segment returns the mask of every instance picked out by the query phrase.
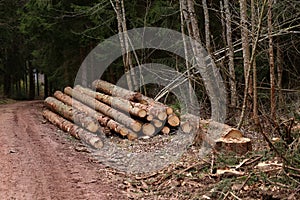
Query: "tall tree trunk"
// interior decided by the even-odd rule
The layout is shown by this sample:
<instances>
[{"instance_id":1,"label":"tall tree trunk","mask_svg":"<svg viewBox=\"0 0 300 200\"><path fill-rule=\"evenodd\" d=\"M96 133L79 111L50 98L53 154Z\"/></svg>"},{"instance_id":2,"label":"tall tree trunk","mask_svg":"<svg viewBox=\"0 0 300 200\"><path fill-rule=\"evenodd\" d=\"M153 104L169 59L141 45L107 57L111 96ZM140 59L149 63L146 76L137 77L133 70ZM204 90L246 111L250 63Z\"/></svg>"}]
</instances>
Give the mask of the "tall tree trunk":
<instances>
[{"instance_id":1,"label":"tall tree trunk","mask_svg":"<svg viewBox=\"0 0 300 200\"><path fill-rule=\"evenodd\" d=\"M255 125L259 126L258 109L258 101L257 84L257 73L256 60L256 56L254 56L253 65L253 86L253 117ZM254 43L255 37L254 38L255 32L256 19L255 6L255 0L251 0L251 26L252 40L252 44Z\"/></svg>"},{"instance_id":2,"label":"tall tree trunk","mask_svg":"<svg viewBox=\"0 0 300 200\"><path fill-rule=\"evenodd\" d=\"M229 4L228 0L224 0L224 5L226 20L226 29L227 31L226 38L228 46L228 53L229 61L228 66L229 64L230 81L231 97L231 106L235 107L237 103L237 99L236 80L234 62L234 51L232 39L231 17L231 14L229 8Z\"/></svg>"},{"instance_id":3,"label":"tall tree trunk","mask_svg":"<svg viewBox=\"0 0 300 200\"><path fill-rule=\"evenodd\" d=\"M282 91L282 81L283 65L283 56L282 51L280 45L280 39L278 36L277 41L277 45L276 49L277 49L276 53L277 67L277 85L278 89L279 101L280 107L283 108L284 106L284 101Z\"/></svg>"},{"instance_id":4,"label":"tall tree trunk","mask_svg":"<svg viewBox=\"0 0 300 200\"><path fill-rule=\"evenodd\" d=\"M266 2L268 0L264 0L260 14L258 23L258 27L255 39L252 45L252 52L249 64L249 66L252 66L255 59L257 46L259 41L261 29L262 27L262 19L263 19ZM245 84L244 95L242 109L240 119L237 127L238 129L241 128L242 125L245 117L245 113L247 105L247 98L248 92L247 94L249 84ZM249 83L250 75L250 67L246 73L246 78L245 82ZM243 33L242 36L243 38Z\"/></svg>"},{"instance_id":5,"label":"tall tree trunk","mask_svg":"<svg viewBox=\"0 0 300 200\"><path fill-rule=\"evenodd\" d=\"M211 55L211 51L212 51L211 47L210 34L210 29L209 27L210 23L209 18L209 14L208 9L207 2L206 0L202 0L203 9L204 13L204 17L205 33L205 40L206 48L209 54Z\"/></svg>"},{"instance_id":6,"label":"tall tree trunk","mask_svg":"<svg viewBox=\"0 0 300 200\"><path fill-rule=\"evenodd\" d=\"M270 75L270 88L271 86L270 95L270 102L271 112L270 110L271 117L274 121L276 117L276 108L275 89L275 71L274 56L273 39L272 32L273 28L272 23L272 8L273 0L268 0L268 29L269 47L269 57Z\"/></svg>"},{"instance_id":7,"label":"tall tree trunk","mask_svg":"<svg viewBox=\"0 0 300 200\"><path fill-rule=\"evenodd\" d=\"M247 100L249 88L250 72L250 56L249 41L249 37L247 23L247 0L240 0L240 13L241 23L240 21L241 31L242 44L243 52L243 57L244 73L245 85L242 109L242 111L239 123L239 129L244 119L246 109L247 105Z\"/></svg>"},{"instance_id":8,"label":"tall tree trunk","mask_svg":"<svg viewBox=\"0 0 300 200\"><path fill-rule=\"evenodd\" d=\"M122 19L122 26L124 37L126 53L126 59L128 63L130 71L131 79L132 79L133 87L134 90L138 89L138 85L135 73L134 69L133 71L132 55L130 51L129 42L129 37L127 31L126 18L125 11L124 0L119 0L121 1Z\"/></svg>"},{"instance_id":9,"label":"tall tree trunk","mask_svg":"<svg viewBox=\"0 0 300 200\"><path fill-rule=\"evenodd\" d=\"M181 30L183 42L184 47L185 59L185 63L187 71L189 84L189 97L192 101L193 94L193 90L191 78L190 65L188 58L187 46L186 42L188 42L184 39L186 39L185 34L185 24L184 15L183 17L185 10L184 12L182 3L184 2L180 1L180 8L181 26ZM191 102L191 103L193 106L195 102ZM187 25L188 27L188 24Z\"/></svg>"},{"instance_id":10,"label":"tall tree trunk","mask_svg":"<svg viewBox=\"0 0 300 200\"><path fill-rule=\"evenodd\" d=\"M29 99L34 99L35 97L35 87L34 74L31 61L28 61L27 64L28 64L29 78Z\"/></svg>"},{"instance_id":11,"label":"tall tree trunk","mask_svg":"<svg viewBox=\"0 0 300 200\"><path fill-rule=\"evenodd\" d=\"M36 69L36 79L37 93L38 98L40 96L40 92L39 79L39 71L40 70Z\"/></svg>"},{"instance_id":12,"label":"tall tree trunk","mask_svg":"<svg viewBox=\"0 0 300 200\"><path fill-rule=\"evenodd\" d=\"M130 57L126 47L125 40L126 40L123 27L124 26L123 17L122 11L121 4L120 0L115 0L115 4L110 0L111 4L113 7L116 13L116 17L117 17L119 37L121 49L123 60L124 67L127 83L129 90L133 90L133 85L130 72L129 57Z\"/></svg>"},{"instance_id":13,"label":"tall tree trunk","mask_svg":"<svg viewBox=\"0 0 300 200\"><path fill-rule=\"evenodd\" d=\"M44 99L48 97L49 95L48 80L47 74L44 74Z\"/></svg>"}]
</instances>

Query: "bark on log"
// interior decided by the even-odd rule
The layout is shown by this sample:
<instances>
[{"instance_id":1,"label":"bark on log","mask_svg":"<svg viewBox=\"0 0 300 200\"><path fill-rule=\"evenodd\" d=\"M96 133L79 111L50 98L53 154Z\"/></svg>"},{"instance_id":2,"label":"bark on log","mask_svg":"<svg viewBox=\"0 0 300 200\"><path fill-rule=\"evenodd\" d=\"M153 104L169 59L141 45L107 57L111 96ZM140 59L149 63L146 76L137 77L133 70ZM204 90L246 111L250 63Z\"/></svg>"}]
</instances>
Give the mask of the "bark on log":
<instances>
[{"instance_id":1,"label":"bark on log","mask_svg":"<svg viewBox=\"0 0 300 200\"><path fill-rule=\"evenodd\" d=\"M82 87L78 85L73 88L82 92L91 97L95 98L100 101L109 105L114 108L124 111L138 117L143 118L145 117L147 113L146 110L138 108L139 107L133 107L130 102L130 101L123 99L119 97L114 97L106 95L105 94L93 91L87 88Z\"/></svg>"},{"instance_id":2,"label":"bark on log","mask_svg":"<svg viewBox=\"0 0 300 200\"><path fill-rule=\"evenodd\" d=\"M109 95L114 96L122 97L122 98L130 101L134 101L138 102L142 100L142 94L140 93L131 91L120 87L99 79L100 80L95 80L92 84L92 86L98 90L103 92Z\"/></svg>"},{"instance_id":3,"label":"bark on log","mask_svg":"<svg viewBox=\"0 0 300 200\"><path fill-rule=\"evenodd\" d=\"M74 137L81 140L85 143L95 148L97 148L99 149L103 147L103 143L100 138L93 134L83 129L67 120L61 117L53 112L49 110L45 110L44 112L43 110L43 116L49 121L53 124L57 126L64 131L67 132Z\"/></svg>"},{"instance_id":4,"label":"bark on log","mask_svg":"<svg viewBox=\"0 0 300 200\"><path fill-rule=\"evenodd\" d=\"M66 104L74 107L80 111L85 113L88 115L93 117L98 120L98 121L103 127L107 127L117 133L123 136L125 136L129 139L132 140L137 138L137 134L132 132L132 131L125 127L121 124L106 116L96 111L84 104L76 100L65 94L64 94L60 91L56 91L54 94L55 97ZM103 131L104 134L108 131Z\"/></svg>"},{"instance_id":5,"label":"bark on log","mask_svg":"<svg viewBox=\"0 0 300 200\"><path fill-rule=\"evenodd\" d=\"M163 110L166 110L167 114L169 115L173 113L173 109L167 106L166 105L146 96L145 96L138 92L134 92L120 87L99 79L100 80L95 80L92 84L93 87L109 95L121 97L121 98L126 99L130 101L138 102L160 108Z\"/></svg>"},{"instance_id":6,"label":"bark on log","mask_svg":"<svg viewBox=\"0 0 300 200\"><path fill-rule=\"evenodd\" d=\"M64 90L65 93L75 98L100 112L109 117L131 129L135 132L139 132L141 130L142 126L139 122L133 119L121 112L116 110L101 102L91 97L86 95L82 92L75 90L70 87L66 87Z\"/></svg>"},{"instance_id":7,"label":"bark on log","mask_svg":"<svg viewBox=\"0 0 300 200\"><path fill-rule=\"evenodd\" d=\"M99 128L99 126L98 122L94 119L88 116L84 113L77 110L72 107L67 105L56 99L52 97L49 97L45 99L45 102L48 107L55 112L59 113L62 116L69 120L74 122L78 122L80 125L81 126L92 132L96 132Z\"/></svg>"}]
</instances>

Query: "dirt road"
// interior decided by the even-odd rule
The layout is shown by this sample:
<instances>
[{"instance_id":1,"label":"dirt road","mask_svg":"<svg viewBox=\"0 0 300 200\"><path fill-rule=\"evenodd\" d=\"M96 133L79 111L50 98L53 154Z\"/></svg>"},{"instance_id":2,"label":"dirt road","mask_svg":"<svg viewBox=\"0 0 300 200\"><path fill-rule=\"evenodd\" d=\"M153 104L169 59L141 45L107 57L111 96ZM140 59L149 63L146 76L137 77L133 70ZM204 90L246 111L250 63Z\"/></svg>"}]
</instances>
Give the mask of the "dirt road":
<instances>
[{"instance_id":1,"label":"dirt road","mask_svg":"<svg viewBox=\"0 0 300 200\"><path fill-rule=\"evenodd\" d=\"M0 105L0 200L9 199L27 200L44 199L95 199L99 200L106 199L126 199L117 188L117 184L110 180L108 176L103 172L101 172L104 167L97 163L90 162L88 153L74 151L74 147L78 142L71 139L64 132L57 132L57 128L48 123L43 123L43 119L41 115L42 106L42 102L38 101L33 101L29 102L20 102L12 104Z\"/></svg>"}]
</instances>

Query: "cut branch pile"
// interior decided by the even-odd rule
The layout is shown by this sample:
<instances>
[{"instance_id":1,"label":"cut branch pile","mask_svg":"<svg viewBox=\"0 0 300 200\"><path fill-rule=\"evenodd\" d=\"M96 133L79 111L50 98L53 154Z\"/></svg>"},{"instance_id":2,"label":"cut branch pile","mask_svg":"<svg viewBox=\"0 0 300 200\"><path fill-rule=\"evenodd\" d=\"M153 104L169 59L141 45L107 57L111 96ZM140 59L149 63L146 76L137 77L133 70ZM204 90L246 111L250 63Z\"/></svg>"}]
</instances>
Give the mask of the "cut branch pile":
<instances>
[{"instance_id":1,"label":"cut branch pile","mask_svg":"<svg viewBox=\"0 0 300 200\"><path fill-rule=\"evenodd\" d=\"M73 136L96 148L101 148L103 144L101 140L97 135L103 133L107 135L113 133L132 140L142 137L151 137L160 132L165 135L169 134L172 129L176 128L181 125L182 132L189 133L207 125L218 128L222 126L222 131L221 138L212 142L216 143L227 149L229 140L230 146L234 143L241 149L249 150L249 141L247 140L243 149L244 142L240 140L243 137L241 132L229 126L215 122L206 120L200 120L201 127L197 125L199 120L196 116L188 115L181 116L182 120L174 113L172 108L151 98L145 96L140 93L131 91L112 84L102 80L95 80L92 85L94 90L77 85L73 88L69 87L64 88L64 92L58 91L54 92L54 97L48 97L45 101L46 106L50 109L43 112L44 117L61 129L68 132ZM208 138L204 138L201 132L199 139L208 141ZM221 145L225 142L225 146Z\"/></svg>"}]
</instances>

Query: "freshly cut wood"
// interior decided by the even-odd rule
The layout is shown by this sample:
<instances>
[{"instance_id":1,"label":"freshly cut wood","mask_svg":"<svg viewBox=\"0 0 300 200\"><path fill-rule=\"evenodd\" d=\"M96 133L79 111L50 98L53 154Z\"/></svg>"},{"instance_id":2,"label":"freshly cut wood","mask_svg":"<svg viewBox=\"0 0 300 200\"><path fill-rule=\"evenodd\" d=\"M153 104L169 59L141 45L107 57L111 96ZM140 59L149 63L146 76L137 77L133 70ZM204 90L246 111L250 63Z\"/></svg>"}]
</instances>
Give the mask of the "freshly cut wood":
<instances>
[{"instance_id":1,"label":"freshly cut wood","mask_svg":"<svg viewBox=\"0 0 300 200\"><path fill-rule=\"evenodd\" d=\"M65 93L75 98L100 112L109 117L131 129L135 132L139 132L142 128L142 124L126 115L123 113L114 109L107 105L77 90L75 90L70 87L66 87L64 90Z\"/></svg>"},{"instance_id":2,"label":"freshly cut wood","mask_svg":"<svg viewBox=\"0 0 300 200\"><path fill-rule=\"evenodd\" d=\"M137 138L137 134L132 132L132 131L121 124L106 116L96 111L84 104L76 100L65 94L64 94L60 91L56 91L54 94L55 97L66 104L74 107L80 111L85 113L90 116L91 116L98 120L98 121L103 127L107 127L115 132L121 134L119 135L125 136L129 139L130 137L130 140L135 139ZM108 131L103 131L104 134ZM130 135L129 137L127 136Z\"/></svg>"},{"instance_id":3,"label":"freshly cut wood","mask_svg":"<svg viewBox=\"0 0 300 200\"><path fill-rule=\"evenodd\" d=\"M145 123L144 125L143 123L142 130L143 135L149 136L153 136L155 133L155 127L151 124L149 123Z\"/></svg>"},{"instance_id":4,"label":"freshly cut wood","mask_svg":"<svg viewBox=\"0 0 300 200\"><path fill-rule=\"evenodd\" d=\"M79 111L71 106L69 106L56 99L52 97L49 97L45 99L45 102L48 107L55 112L59 113L62 116L67 119L80 124L80 126L81 126L92 132L96 132L99 128L99 125L97 121L93 118L88 116L84 113Z\"/></svg>"},{"instance_id":5,"label":"freshly cut wood","mask_svg":"<svg viewBox=\"0 0 300 200\"><path fill-rule=\"evenodd\" d=\"M157 119L153 119L152 121L153 125L157 128L161 128L164 124L163 121Z\"/></svg>"},{"instance_id":6,"label":"freshly cut wood","mask_svg":"<svg viewBox=\"0 0 300 200\"><path fill-rule=\"evenodd\" d=\"M43 112L43 116L49 121L53 124L57 126L64 131L67 132L74 137L81 140L85 143L95 148L97 148L99 149L103 147L103 143L100 138L96 135L89 132L83 129L67 120L61 117L53 112L49 110L44 110Z\"/></svg>"},{"instance_id":7,"label":"freshly cut wood","mask_svg":"<svg viewBox=\"0 0 300 200\"><path fill-rule=\"evenodd\" d=\"M174 113L168 116L168 120L167 121L170 126L174 127L179 126L180 122L180 121L179 117L175 114Z\"/></svg>"},{"instance_id":8,"label":"freshly cut wood","mask_svg":"<svg viewBox=\"0 0 300 200\"><path fill-rule=\"evenodd\" d=\"M149 105L160 108L164 110L166 110L167 114L169 115L173 113L173 109L164 104L157 101L149 97L145 96L138 92L134 92L115 85L105 81L98 79L100 80L95 80L92 84L92 86L98 90L103 92L109 95L121 97L128 100L136 102L139 102L143 104Z\"/></svg>"},{"instance_id":9,"label":"freshly cut wood","mask_svg":"<svg viewBox=\"0 0 300 200\"><path fill-rule=\"evenodd\" d=\"M147 111L147 117L146 119L151 122L154 117L159 119L160 120L165 121L167 117L167 113L165 108L152 106L150 105L140 104L142 103L131 102L131 104L133 107L137 107L139 108Z\"/></svg>"},{"instance_id":10,"label":"freshly cut wood","mask_svg":"<svg viewBox=\"0 0 300 200\"><path fill-rule=\"evenodd\" d=\"M204 141L212 145L216 144L216 150L221 151L230 152L234 152L239 154L243 154L251 150L251 139L243 137L243 133L241 131L226 124L219 123L212 120L200 120L197 116L189 114L185 115L181 116L182 120L181 128L183 132L188 133L196 131L195 134L195 144L199 145ZM214 139L210 134L213 133L218 133L219 137Z\"/></svg>"},{"instance_id":11,"label":"freshly cut wood","mask_svg":"<svg viewBox=\"0 0 300 200\"><path fill-rule=\"evenodd\" d=\"M222 137L216 141L216 145L215 147L217 151L228 152L234 152L238 154L242 155L252 150L252 144L250 139L248 138L243 137L239 138L224 138Z\"/></svg>"},{"instance_id":12,"label":"freshly cut wood","mask_svg":"<svg viewBox=\"0 0 300 200\"><path fill-rule=\"evenodd\" d=\"M170 133L170 128L168 126L164 126L161 131L164 135L166 135Z\"/></svg>"},{"instance_id":13,"label":"freshly cut wood","mask_svg":"<svg viewBox=\"0 0 300 200\"><path fill-rule=\"evenodd\" d=\"M143 118L145 117L147 113L146 110L137 107L133 107L130 102L130 101L123 99L119 97L115 97L109 96L99 92L96 92L78 85L73 88L76 90L78 90L86 94L91 97L95 98L100 101L105 103L113 107L114 108L124 111L138 117Z\"/></svg>"}]
</instances>

